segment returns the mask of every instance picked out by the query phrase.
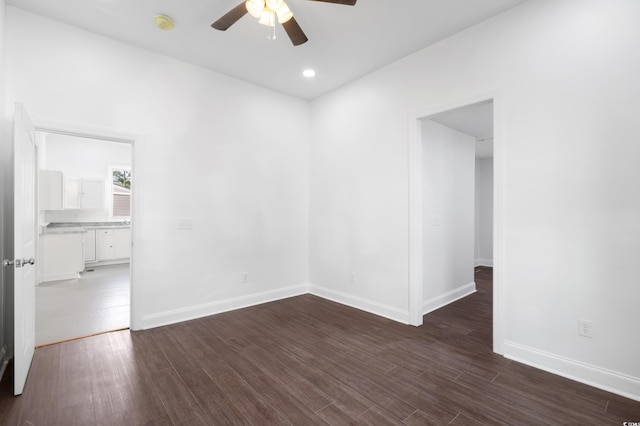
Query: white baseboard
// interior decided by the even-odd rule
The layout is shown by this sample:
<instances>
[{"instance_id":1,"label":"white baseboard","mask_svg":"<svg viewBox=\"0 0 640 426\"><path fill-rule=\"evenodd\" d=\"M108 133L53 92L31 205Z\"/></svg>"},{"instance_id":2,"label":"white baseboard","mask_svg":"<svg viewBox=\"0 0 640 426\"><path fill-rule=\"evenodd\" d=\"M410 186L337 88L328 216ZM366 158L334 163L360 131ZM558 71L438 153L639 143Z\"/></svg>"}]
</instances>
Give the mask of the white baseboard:
<instances>
[{"instance_id":1,"label":"white baseboard","mask_svg":"<svg viewBox=\"0 0 640 426\"><path fill-rule=\"evenodd\" d=\"M301 284L301 285L283 288L270 291L217 301L154 314L143 316L142 323L142 329L147 329L199 318L220 313L243 308L300 295L307 294L309 289L309 284Z\"/></svg>"},{"instance_id":2,"label":"white baseboard","mask_svg":"<svg viewBox=\"0 0 640 426\"><path fill-rule=\"evenodd\" d=\"M405 324L409 324L409 312L393 307L375 302L355 296L322 287L316 286L312 284L309 288L309 293L325 299L329 300L358 309Z\"/></svg>"},{"instance_id":3,"label":"white baseboard","mask_svg":"<svg viewBox=\"0 0 640 426\"><path fill-rule=\"evenodd\" d=\"M549 372L582 383L635 400L640 402L640 378L630 376L617 372L547 352L513 342L504 341L504 356L508 358Z\"/></svg>"},{"instance_id":4,"label":"white baseboard","mask_svg":"<svg viewBox=\"0 0 640 426\"><path fill-rule=\"evenodd\" d=\"M80 278L78 277L80 276L78 272L73 272L71 273L63 273L43 275L41 274L39 277L39 283L54 281L72 279Z\"/></svg>"},{"instance_id":5,"label":"white baseboard","mask_svg":"<svg viewBox=\"0 0 640 426\"><path fill-rule=\"evenodd\" d=\"M453 302L476 292L476 286L475 281L457 288L444 294L428 300L423 303L423 315L427 314L436 310Z\"/></svg>"},{"instance_id":6,"label":"white baseboard","mask_svg":"<svg viewBox=\"0 0 640 426\"><path fill-rule=\"evenodd\" d=\"M89 262L85 262L85 270L93 267L102 266L121 264L130 263L130 259L128 258L124 258L126 259L109 260L97 261Z\"/></svg>"},{"instance_id":7,"label":"white baseboard","mask_svg":"<svg viewBox=\"0 0 640 426\"><path fill-rule=\"evenodd\" d=\"M478 266L493 267L493 259L477 259L475 260L475 264L476 268Z\"/></svg>"}]
</instances>

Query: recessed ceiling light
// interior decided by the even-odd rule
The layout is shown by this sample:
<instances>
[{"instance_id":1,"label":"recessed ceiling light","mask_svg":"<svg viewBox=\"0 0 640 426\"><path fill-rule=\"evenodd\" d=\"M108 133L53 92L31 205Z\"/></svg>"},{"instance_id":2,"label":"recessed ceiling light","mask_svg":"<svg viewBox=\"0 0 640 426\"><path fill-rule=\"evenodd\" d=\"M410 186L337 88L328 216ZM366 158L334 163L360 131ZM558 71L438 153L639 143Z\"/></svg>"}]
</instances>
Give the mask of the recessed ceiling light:
<instances>
[{"instance_id":1,"label":"recessed ceiling light","mask_svg":"<svg viewBox=\"0 0 640 426\"><path fill-rule=\"evenodd\" d=\"M311 78L315 76L316 72L312 69L308 69L304 70L303 73L302 73L304 77Z\"/></svg>"},{"instance_id":2,"label":"recessed ceiling light","mask_svg":"<svg viewBox=\"0 0 640 426\"><path fill-rule=\"evenodd\" d=\"M167 31L173 29L175 25L171 18L165 15L159 15L154 18L154 21L157 27L163 30Z\"/></svg>"}]
</instances>

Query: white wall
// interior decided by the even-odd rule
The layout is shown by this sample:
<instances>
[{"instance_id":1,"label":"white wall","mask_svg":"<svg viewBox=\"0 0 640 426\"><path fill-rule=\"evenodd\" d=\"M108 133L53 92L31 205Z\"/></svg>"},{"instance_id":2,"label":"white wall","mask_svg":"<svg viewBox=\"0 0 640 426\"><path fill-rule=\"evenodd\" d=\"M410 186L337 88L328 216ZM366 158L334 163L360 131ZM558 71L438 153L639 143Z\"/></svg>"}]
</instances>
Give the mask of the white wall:
<instances>
[{"instance_id":1,"label":"white wall","mask_svg":"<svg viewBox=\"0 0 640 426\"><path fill-rule=\"evenodd\" d=\"M41 168L51 170L58 170L70 176L101 179L108 179L110 166L131 166L132 153L130 144L56 134L46 134L46 149L44 163Z\"/></svg>"},{"instance_id":2,"label":"white wall","mask_svg":"<svg viewBox=\"0 0 640 426\"><path fill-rule=\"evenodd\" d=\"M423 211L423 294L424 300L423 313L430 312L475 291L474 274L474 251L475 237L474 232L475 212L474 208L475 188L475 138L429 120L424 120L422 127L422 182L423 195L422 199Z\"/></svg>"},{"instance_id":3,"label":"white wall","mask_svg":"<svg viewBox=\"0 0 640 426\"><path fill-rule=\"evenodd\" d=\"M306 291L308 272L308 171L309 103L108 39L10 6L6 8L8 99L21 101L36 118L142 135L141 141L134 146L134 164L139 191L134 202L134 254L133 263L135 316L144 328ZM192 219L194 230L177 230L180 219ZM242 283L243 272L249 273L249 283ZM287 132L282 131L282 117L287 119Z\"/></svg>"},{"instance_id":4,"label":"white wall","mask_svg":"<svg viewBox=\"0 0 640 426\"><path fill-rule=\"evenodd\" d=\"M475 159L475 264L479 266L493 266L493 158Z\"/></svg>"},{"instance_id":5,"label":"white wall","mask_svg":"<svg viewBox=\"0 0 640 426\"><path fill-rule=\"evenodd\" d=\"M640 126L637 114L640 109L640 27L640 3L635 0L543 0L526 3L364 77L312 102L310 280L323 287L336 298L384 314L391 312L400 317L408 313L409 239L408 142L411 129L408 118L429 111L442 111L489 97L496 97L496 185L502 197L498 212L504 258L495 258L496 272L504 287L503 343L505 355L640 399L640 339L635 338L640 290L640 146L637 142ZM593 320L595 336L591 339L577 336L579 318ZM365 279L351 284L345 273L354 269Z\"/></svg>"}]
</instances>

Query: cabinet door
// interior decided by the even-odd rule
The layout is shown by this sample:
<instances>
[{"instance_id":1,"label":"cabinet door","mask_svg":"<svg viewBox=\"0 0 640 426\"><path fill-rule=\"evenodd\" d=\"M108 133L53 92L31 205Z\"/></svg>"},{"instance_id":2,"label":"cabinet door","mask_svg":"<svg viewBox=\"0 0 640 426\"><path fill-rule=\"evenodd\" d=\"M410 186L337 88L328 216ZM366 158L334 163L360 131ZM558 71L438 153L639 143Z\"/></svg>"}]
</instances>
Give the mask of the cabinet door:
<instances>
[{"instance_id":1,"label":"cabinet door","mask_svg":"<svg viewBox=\"0 0 640 426\"><path fill-rule=\"evenodd\" d=\"M73 233L69 234L44 234L40 236L40 250L39 269L41 282L64 279L74 278L84 269L83 254L83 234L79 233Z\"/></svg>"},{"instance_id":2,"label":"cabinet door","mask_svg":"<svg viewBox=\"0 0 640 426\"><path fill-rule=\"evenodd\" d=\"M97 246L97 260L100 261L107 260L111 260L115 258L114 235L113 230L96 230Z\"/></svg>"},{"instance_id":3,"label":"cabinet door","mask_svg":"<svg viewBox=\"0 0 640 426\"><path fill-rule=\"evenodd\" d=\"M130 258L131 252L131 229L115 229L115 258L118 259Z\"/></svg>"},{"instance_id":4,"label":"cabinet door","mask_svg":"<svg viewBox=\"0 0 640 426\"><path fill-rule=\"evenodd\" d=\"M81 179L73 177L64 177L64 209L79 209L81 205L80 195L81 191Z\"/></svg>"},{"instance_id":5,"label":"cabinet door","mask_svg":"<svg viewBox=\"0 0 640 426\"><path fill-rule=\"evenodd\" d=\"M38 193L39 210L61 210L63 207L63 177L62 172L50 170L39 170L38 189L39 195Z\"/></svg>"},{"instance_id":6,"label":"cabinet door","mask_svg":"<svg viewBox=\"0 0 640 426\"><path fill-rule=\"evenodd\" d=\"M96 179L82 179L81 194L82 192L81 207L83 209L103 209L105 204L105 189L104 180Z\"/></svg>"},{"instance_id":7,"label":"cabinet door","mask_svg":"<svg viewBox=\"0 0 640 426\"><path fill-rule=\"evenodd\" d=\"M95 262L97 260L96 255L96 230L88 230L84 235L84 259L85 263L91 262Z\"/></svg>"}]
</instances>

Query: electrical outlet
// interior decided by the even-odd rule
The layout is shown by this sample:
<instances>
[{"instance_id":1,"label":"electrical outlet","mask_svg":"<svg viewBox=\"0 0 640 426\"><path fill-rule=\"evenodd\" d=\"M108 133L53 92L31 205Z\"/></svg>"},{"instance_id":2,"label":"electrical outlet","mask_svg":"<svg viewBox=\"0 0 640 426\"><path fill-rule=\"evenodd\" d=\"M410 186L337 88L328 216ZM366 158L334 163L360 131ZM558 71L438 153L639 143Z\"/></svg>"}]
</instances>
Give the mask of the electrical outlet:
<instances>
[{"instance_id":1,"label":"electrical outlet","mask_svg":"<svg viewBox=\"0 0 640 426\"><path fill-rule=\"evenodd\" d=\"M593 325L592 321L579 319L578 324L579 328L578 332L579 336L587 337L592 338L593 336Z\"/></svg>"},{"instance_id":2,"label":"electrical outlet","mask_svg":"<svg viewBox=\"0 0 640 426\"><path fill-rule=\"evenodd\" d=\"M249 277L248 272L244 272L243 274L242 272L242 283L248 283L249 281Z\"/></svg>"}]
</instances>

